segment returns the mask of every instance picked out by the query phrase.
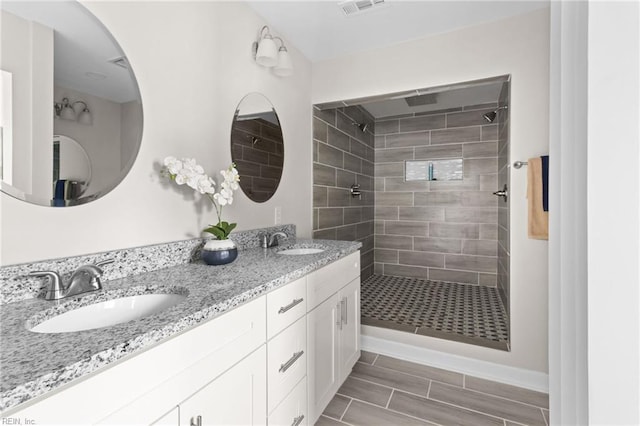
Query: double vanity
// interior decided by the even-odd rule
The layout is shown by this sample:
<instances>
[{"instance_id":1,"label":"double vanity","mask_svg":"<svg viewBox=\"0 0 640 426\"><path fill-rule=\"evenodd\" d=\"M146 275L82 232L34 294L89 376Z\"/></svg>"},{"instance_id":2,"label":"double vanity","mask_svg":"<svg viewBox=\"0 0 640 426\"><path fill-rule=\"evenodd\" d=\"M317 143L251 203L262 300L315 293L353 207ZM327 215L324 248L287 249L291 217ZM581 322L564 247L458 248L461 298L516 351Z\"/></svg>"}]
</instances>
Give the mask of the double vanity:
<instances>
[{"instance_id":1,"label":"double vanity","mask_svg":"<svg viewBox=\"0 0 640 426\"><path fill-rule=\"evenodd\" d=\"M218 267L192 262L104 281L102 290L53 302L34 297L3 304L1 312L2 372L1 417L39 424L164 424L168 425L259 424L305 425L315 422L359 359L360 242L295 240L275 248L244 248L234 263Z\"/></svg>"}]
</instances>

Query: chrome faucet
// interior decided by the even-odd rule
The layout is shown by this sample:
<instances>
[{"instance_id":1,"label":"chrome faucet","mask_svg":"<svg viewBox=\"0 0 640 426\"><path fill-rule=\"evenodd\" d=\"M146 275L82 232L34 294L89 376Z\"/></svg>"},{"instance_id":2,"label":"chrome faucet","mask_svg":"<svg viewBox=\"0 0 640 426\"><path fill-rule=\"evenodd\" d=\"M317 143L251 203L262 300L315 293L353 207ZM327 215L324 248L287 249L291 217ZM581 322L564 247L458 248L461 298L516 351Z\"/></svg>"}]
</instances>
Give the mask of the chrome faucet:
<instances>
[{"instance_id":1,"label":"chrome faucet","mask_svg":"<svg viewBox=\"0 0 640 426\"><path fill-rule=\"evenodd\" d=\"M289 238L288 237L285 233L281 232L276 232L270 235L266 234L262 234L260 237L261 241L261 247L263 248L267 248L271 247L276 246L279 244L279 239L278 241L277 237Z\"/></svg>"},{"instance_id":2,"label":"chrome faucet","mask_svg":"<svg viewBox=\"0 0 640 426\"><path fill-rule=\"evenodd\" d=\"M58 273L53 271L33 271L28 274L29 276L50 278L44 298L46 300L58 300L87 292L96 291L102 289L102 285L100 279L103 273L102 267L115 261L112 259L108 259L94 264L81 265L72 275L70 279L69 284L65 286L62 279Z\"/></svg>"}]
</instances>

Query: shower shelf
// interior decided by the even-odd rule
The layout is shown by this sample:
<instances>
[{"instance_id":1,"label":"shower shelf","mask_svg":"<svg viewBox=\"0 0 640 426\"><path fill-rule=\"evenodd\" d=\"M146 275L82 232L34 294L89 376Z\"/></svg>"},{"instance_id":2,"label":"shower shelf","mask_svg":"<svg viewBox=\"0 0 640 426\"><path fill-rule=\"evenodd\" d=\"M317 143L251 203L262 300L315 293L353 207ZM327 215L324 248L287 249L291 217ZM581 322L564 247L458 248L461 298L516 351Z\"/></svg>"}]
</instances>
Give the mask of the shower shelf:
<instances>
[{"instance_id":1,"label":"shower shelf","mask_svg":"<svg viewBox=\"0 0 640 426\"><path fill-rule=\"evenodd\" d=\"M456 158L454 159L432 160L409 160L405 161L405 181L422 181L437 180L441 181L462 180L464 175L463 158ZM429 177L429 165L432 164L432 178Z\"/></svg>"}]
</instances>

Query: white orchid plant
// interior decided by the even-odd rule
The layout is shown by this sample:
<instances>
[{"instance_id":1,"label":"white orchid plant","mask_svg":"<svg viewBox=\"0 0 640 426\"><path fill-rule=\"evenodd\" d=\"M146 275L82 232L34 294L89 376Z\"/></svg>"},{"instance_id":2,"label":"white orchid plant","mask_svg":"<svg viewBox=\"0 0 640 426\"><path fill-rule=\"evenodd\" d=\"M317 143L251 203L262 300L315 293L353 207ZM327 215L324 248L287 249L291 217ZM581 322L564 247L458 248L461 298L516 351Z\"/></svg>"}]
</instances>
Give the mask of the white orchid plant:
<instances>
[{"instance_id":1,"label":"white orchid plant","mask_svg":"<svg viewBox=\"0 0 640 426\"><path fill-rule=\"evenodd\" d=\"M215 181L205 173L203 167L197 164L195 159L185 158L178 159L174 157L170 156L164 159L165 172L176 184L181 185L186 184L197 192L208 197L214 205L218 220L217 225L211 225L203 231L213 234L219 240L226 240L231 232L237 225L236 223L229 223L222 220L222 210L225 205L233 203L233 192L239 188L239 175L234 162L227 169L219 171L223 178L219 192L215 191Z\"/></svg>"}]
</instances>

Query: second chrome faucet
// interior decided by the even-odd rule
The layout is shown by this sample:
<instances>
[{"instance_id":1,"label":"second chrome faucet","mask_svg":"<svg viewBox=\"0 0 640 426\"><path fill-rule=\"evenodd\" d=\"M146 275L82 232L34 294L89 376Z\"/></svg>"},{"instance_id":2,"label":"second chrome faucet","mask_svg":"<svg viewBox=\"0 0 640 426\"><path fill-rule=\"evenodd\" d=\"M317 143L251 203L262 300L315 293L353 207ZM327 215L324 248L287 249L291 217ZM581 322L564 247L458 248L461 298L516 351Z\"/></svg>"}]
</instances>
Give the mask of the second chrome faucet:
<instances>
[{"instance_id":1,"label":"second chrome faucet","mask_svg":"<svg viewBox=\"0 0 640 426\"><path fill-rule=\"evenodd\" d=\"M266 234L261 234L259 238L260 238L260 244L262 248L267 248L276 246L280 243L277 237L289 238L288 237L284 232L276 232L270 235Z\"/></svg>"},{"instance_id":2,"label":"second chrome faucet","mask_svg":"<svg viewBox=\"0 0 640 426\"><path fill-rule=\"evenodd\" d=\"M103 273L102 267L115 261L112 259L108 259L94 264L89 264L81 266L73 273L67 285L64 284L63 280L57 272L53 271L32 271L27 275L37 277L45 277L49 279L44 298L46 300L57 300L81 294L87 292L96 291L102 289L102 285L100 279Z\"/></svg>"}]
</instances>

